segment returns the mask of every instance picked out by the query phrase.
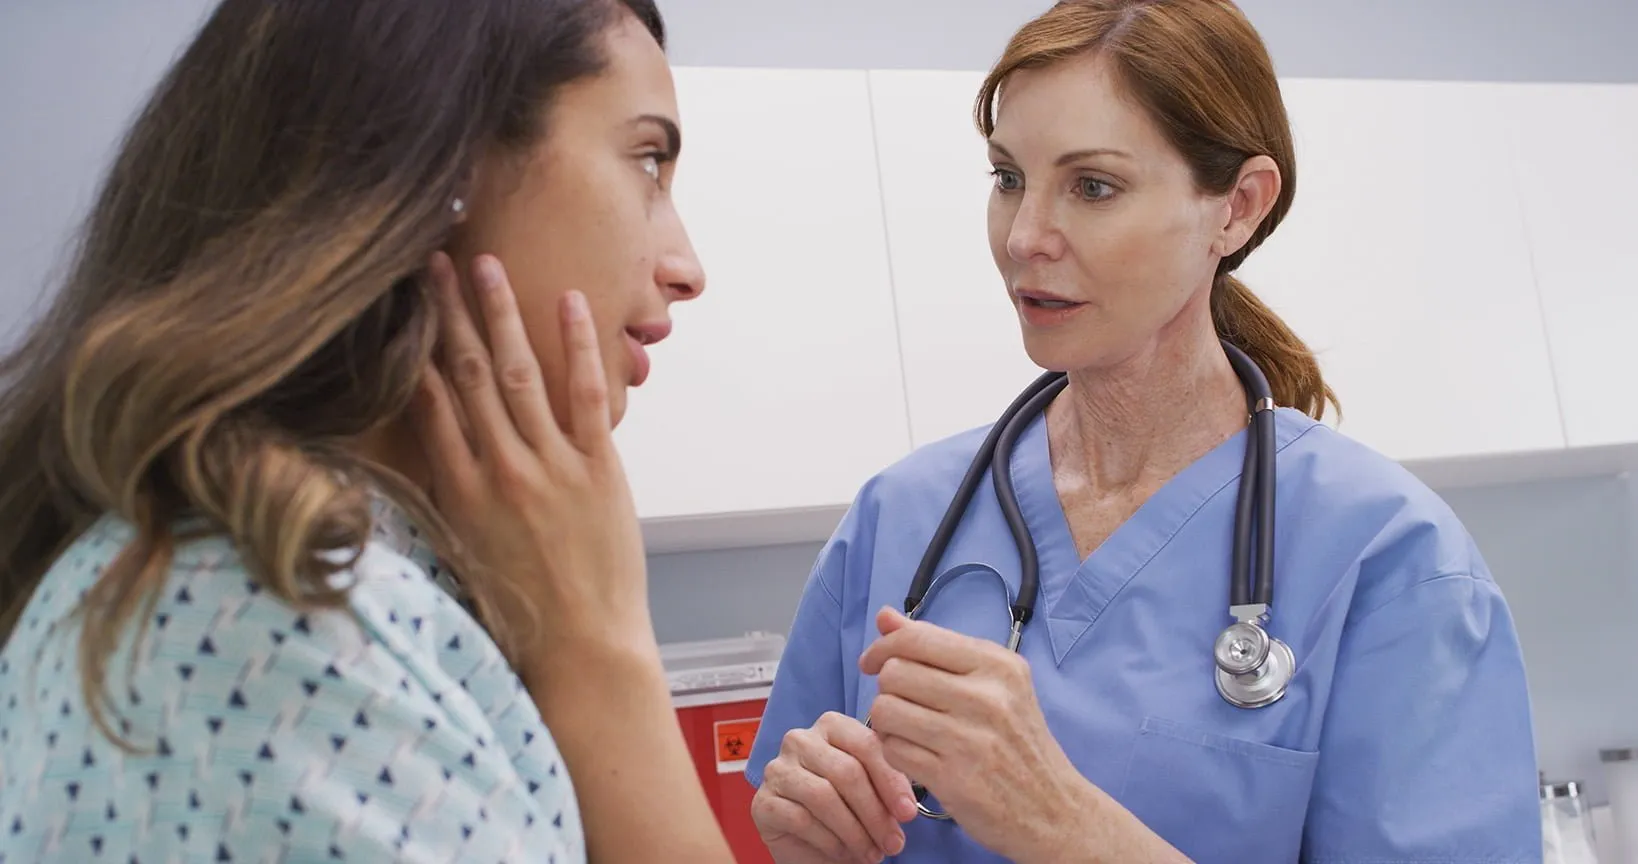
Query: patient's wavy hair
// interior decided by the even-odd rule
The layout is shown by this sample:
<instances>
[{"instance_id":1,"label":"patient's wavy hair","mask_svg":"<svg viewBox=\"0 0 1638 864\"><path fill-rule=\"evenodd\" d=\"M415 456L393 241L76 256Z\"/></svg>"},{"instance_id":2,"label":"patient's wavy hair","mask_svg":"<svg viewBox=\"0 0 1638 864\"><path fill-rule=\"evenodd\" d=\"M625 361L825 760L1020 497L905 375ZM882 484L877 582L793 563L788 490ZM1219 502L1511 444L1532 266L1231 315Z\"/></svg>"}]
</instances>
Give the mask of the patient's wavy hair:
<instances>
[{"instance_id":1,"label":"patient's wavy hair","mask_svg":"<svg viewBox=\"0 0 1638 864\"><path fill-rule=\"evenodd\" d=\"M423 494L349 445L386 427L403 413L434 348L437 322L424 271L429 255L445 243L456 217L451 206L480 153L522 150L540 140L554 90L604 68L603 36L630 13L664 46L663 24L651 0L224 0L152 93L124 141L80 234L64 283L25 340L0 362L0 636L8 639L41 577L67 545L105 513L132 523L137 535L84 599L81 669L86 695L106 733L106 663L133 614L149 619L187 517L203 517L204 531L228 534L265 590L299 607L337 606L346 598L328 579L347 564L325 551L363 548L373 520L368 486L382 489L410 512L440 554L459 565L467 560ZM497 602L483 580L468 580L481 616Z\"/></svg>"}]
</instances>

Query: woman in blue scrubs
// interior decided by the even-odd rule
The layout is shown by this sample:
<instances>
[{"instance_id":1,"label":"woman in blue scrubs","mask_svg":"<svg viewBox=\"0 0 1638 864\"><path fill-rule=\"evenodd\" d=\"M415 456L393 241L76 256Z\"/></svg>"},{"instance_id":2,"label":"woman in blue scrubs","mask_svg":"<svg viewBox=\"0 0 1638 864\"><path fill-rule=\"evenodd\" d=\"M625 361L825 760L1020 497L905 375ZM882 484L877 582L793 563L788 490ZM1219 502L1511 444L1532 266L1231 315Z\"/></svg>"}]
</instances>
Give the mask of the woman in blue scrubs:
<instances>
[{"instance_id":1,"label":"woman in blue scrubs","mask_svg":"<svg viewBox=\"0 0 1638 864\"><path fill-rule=\"evenodd\" d=\"M883 859L911 862L1522 862L1541 860L1532 729L1522 655L1506 603L1467 532L1443 502L1399 466L1317 422L1331 394L1304 343L1230 274L1273 231L1293 202L1293 141L1269 57L1253 28L1230 2L1088 0L1060 3L1016 34L978 97L996 180L987 215L992 251L1034 362L1069 374L1069 386L1021 436L1011 458L1018 501L1039 552L1040 601L1015 655L1005 649L1007 596L1019 590L1019 559L990 484L983 484L945 556L924 619L912 623L895 610L986 429L926 446L870 481L820 556L802 598L749 766L757 825L779 864ZM1214 686L1213 642L1226 623L1231 535L1246 438L1246 395L1218 339L1240 346L1268 375L1277 404L1276 598L1269 631L1294 649L1297 667L1284 698L1261 709L1229 705ZM907 777L924 784L953 822L917 817Z\"/></svg>"}]
</instances>

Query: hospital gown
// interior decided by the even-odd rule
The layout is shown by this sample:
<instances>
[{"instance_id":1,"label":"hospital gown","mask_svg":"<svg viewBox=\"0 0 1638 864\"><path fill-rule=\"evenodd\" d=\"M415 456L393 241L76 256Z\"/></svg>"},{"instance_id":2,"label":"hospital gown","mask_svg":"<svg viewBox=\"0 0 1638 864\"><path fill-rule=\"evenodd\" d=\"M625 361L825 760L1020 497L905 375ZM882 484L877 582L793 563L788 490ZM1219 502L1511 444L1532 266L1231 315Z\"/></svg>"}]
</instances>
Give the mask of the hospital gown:
<instances>
[{"instance_id":1,"label":"hospital gown","mask_svg":"<svg viewBox=\"0 0 1638 864\"><path fill-rule=\"evenodd\" d=\"M399 510L381 505L375 536L357 565L349 611L298 613L251 582L234 548L223 539L204 539L181 547L139 644L133 627L106 667L114 727L140 752L123 752L93 727L78 673L76 602L133 535L131 527L111 517L98 522L60 557L30 601L0 658L0 860L8 864L43 861L178 862L584 862L585 852L574 792L559 754L533 703L480 625L434 581L437 562Z\"/></svg>"},{"instance_id":2,"label":"hospital gown","mask_svg":"<svg viewBox=\"0 0 1638 864\"><path fill-rule=\"evenodd\" d=\"M1468 533L1444 503L1403 468L1294 410L1277 412L1276 576L1270 631L1292 647L1299 668L1282 701L1251 711L1226 704L1214 685L1213 642L1226 624L1233 515L1246 438L1243 431L1190 464L1082 561L1054 488L1045 424L1038 418L1017 442L1011 461L1020 508L1038 546L1042 595L1021 643L1048 726L1078 770L1162 837L1198 862L1304 861L1314 864L1421 862L1538 862L1542 853L1531 718L1520 646L1504 599ZM864 719L876 693L876 679L861 674L857 659L875 637L876 610L901 606L917 564L986 430L976 429L920 449L869 482L818 559L800 602L746 774L758 786L786 731L810 726L828 710ZM1006 636L1008 596L1018 590L1018 556L990 484L984 483L943 560L925 618L957 631L1001 642ZM906 826L907 847L896 861L974 864L1002 861L951 824L919 818Z\"/></svg>"}]
</instances>

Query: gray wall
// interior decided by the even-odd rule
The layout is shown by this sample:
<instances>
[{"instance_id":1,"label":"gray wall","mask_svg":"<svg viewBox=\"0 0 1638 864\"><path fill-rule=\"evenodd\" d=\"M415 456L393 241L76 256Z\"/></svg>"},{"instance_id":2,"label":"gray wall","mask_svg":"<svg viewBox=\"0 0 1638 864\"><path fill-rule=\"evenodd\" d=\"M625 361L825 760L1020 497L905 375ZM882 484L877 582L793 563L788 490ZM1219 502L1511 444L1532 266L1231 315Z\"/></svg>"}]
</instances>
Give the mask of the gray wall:
<instances>
[{"instance_id":1,"label":"gray wall","mask_svg":"<svg viewBox=\"0 0 1638 864\"><path fill-rule=\"evenodd\" d=\"M32 313L60 261L65 238L88 205L102 171L130 117L211 4L203 0L0 0L0 262L0 345L6 345Z\"/></svg>"},{"instance_id":2,"label":"gray wall","mask_svg":"<svg viewBox=\"0 0 1638 864\"><path fill-rule=\"evenodd\" d=\"M1264 37L1282 76L1541 81L1638 81L1638 59L1632 43L1638 35L1638 4L1630 0L1238 0ZM1051 5L1045 0L658 0L674 33L670 52L679 64L824 68L984 69L993 60L1014 28Z\"/></svg>"},{"instance_id":3,"label":"gray wall","mask_svg":"<svg viewBox=\"0 0 1638 864\"><path fill-rule=\"evenodd\" d=\"M1638 517L1633 505L1638 479L1607 477L1603 478L1445 491L1444 496L1471 531L1508 599L1526 655L1542 768L1552 776L1587 778L1593 795L1602 801L1603 789L1596 752L1599 747L1638 745L1638 669L1631 660L1638 655L1638 562L1631 553Z\"/></svg>"},{"instance_id":4,"label":"gray wall","mask_svg":"<svg viewBox=\"0 0 1638 864\"><path fill-rule=\"evenodd\" d=\"M0 0L0 261L0 343L26 318L58 259L63 237L94 189L101 167L130 113L211 2L200 0ZM1544 767L1552 774L1597 780L1593 749L1621 740L1638 745L1638 682L1627 658L1638 656L1631 620L1638 607L1638 571L1627 540L1634 525L1633 493L1624 478L1602 478L1450 492L1448 496L1475 535L1511 600L1530 663ZM1287 76L1638 82L1638 4L1630 0L1243 0L1243 6L1265 36L1281 73ZM659 0L673 32L672 58L685 65L983 69L1000 49L1011 29L1047 4L1037 0ZM657 627L667 641L729 635L752 629L784 630L818 544L652 557L650 564Z\"/></svg>"}]
</instances>

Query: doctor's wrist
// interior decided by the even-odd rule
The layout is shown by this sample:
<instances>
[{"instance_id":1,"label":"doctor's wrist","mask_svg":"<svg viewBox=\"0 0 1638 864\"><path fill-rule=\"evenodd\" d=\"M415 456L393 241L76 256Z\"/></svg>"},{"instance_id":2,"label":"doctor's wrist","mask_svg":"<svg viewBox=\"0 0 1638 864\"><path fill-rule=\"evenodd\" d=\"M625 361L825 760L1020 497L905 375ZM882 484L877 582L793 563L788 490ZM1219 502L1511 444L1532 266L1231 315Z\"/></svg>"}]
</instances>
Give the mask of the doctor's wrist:
<instances>
[{"instance_id":1,"label":"doctor's wrist","mask_svg":"<svg viewBox=\"0 0 1638 864\"><path fill-rule=\"evenodd\" d=\"M1089 781L1080 777L1072 792L1064 796L1039 849L1025 859L1030 864L1190 864L1189 859L1165 842L1111 796Z\"/></svg>"},{"instance_id":2,"label":"doctor's wrist","mask_svg":"<svg viewBox=\"0 0 1638 864\"><path fill-rule=\"evenodd\" d=\"M1057 795L1058 803L1037 846L1029 855L1019 859L1022 864L1101 864L1107 859L1099 854L1099 839L1107 835L1107 831L1099 828L1099 823L1104 820L1107 808L1113 801L1100 789L1077 774L1068 794Z\"/></svg>"}]
</instances>

